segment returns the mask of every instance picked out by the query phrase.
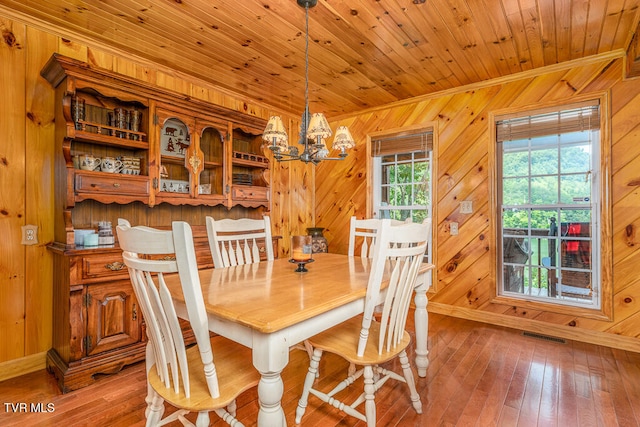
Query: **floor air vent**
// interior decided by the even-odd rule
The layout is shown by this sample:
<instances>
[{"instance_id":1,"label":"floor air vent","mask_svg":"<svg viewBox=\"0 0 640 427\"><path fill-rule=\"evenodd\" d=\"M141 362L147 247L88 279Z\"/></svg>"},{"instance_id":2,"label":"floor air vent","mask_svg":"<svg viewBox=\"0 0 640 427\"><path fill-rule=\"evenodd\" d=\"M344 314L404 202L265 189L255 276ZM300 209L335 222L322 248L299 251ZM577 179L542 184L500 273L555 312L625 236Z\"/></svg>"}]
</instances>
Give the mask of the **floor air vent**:
<instances>
[{"instance_id":1,"label":"floor air vent","mask_svg":"<svg viewBox=\"0 0 640 427\"><path fill-rule=\"evenodd\" d=\"M524 336L530 337L543 340L564 344L567 342L563 339L559 338L535 333L525 331L521 333Z\"/></svg>"}]
</instances>

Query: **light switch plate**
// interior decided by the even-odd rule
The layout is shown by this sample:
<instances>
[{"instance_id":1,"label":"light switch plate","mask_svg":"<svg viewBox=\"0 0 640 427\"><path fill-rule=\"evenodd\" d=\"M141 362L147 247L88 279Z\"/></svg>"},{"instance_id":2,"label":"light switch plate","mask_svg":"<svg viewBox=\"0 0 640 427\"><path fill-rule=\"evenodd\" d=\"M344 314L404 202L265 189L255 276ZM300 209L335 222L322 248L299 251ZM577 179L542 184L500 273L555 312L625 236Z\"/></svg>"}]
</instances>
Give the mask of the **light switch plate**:
<instances>
[{"instance_id":1,"label":"light switch plate","mask_svg":"<svg viewBox=\"0 0 640 427\"><path fill-rule=\"evenodd\" d=\"M473 210L472 201L468 200L464 201L460 201L460 213L465 214L469 214L473 213Z\"/></svg>"},{"instance_id":2,"label":"light switch plate","mask_svg":"<svg viewBox=\"0 0 640 427\"><path fill-rule=\"evenodd\" d=\"M21 227L22 231L22 240L21 244L26 245L33 245L38 244L38 240L37 235L38 227L34 225L26 225Z\"/></svg>"},{"instance_id":3,"label":"light switch plate","mask_svg":"<svg viewBox=\"0 0 640 427\"><path fill-rule=\"evenodd\" d=\"M451 222L450 225L450 233L453 237L453 235L458 235L458 223L456 222Z\"/></svg>"}]
</instances>

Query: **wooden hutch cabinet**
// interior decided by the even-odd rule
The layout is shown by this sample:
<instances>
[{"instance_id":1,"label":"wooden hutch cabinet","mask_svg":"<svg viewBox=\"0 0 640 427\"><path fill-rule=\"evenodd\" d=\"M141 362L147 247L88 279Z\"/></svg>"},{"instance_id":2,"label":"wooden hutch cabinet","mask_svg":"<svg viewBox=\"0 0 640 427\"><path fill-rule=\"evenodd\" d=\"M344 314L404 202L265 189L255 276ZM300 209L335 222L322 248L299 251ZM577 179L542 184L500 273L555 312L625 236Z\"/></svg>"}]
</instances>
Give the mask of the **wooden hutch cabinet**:
<instances>
[{"instance_id":1,"label":"wooden hutch cabinet","mask_svg":"<svg viewBox=\"0 0 640 427\"><path fill-rule=\"evenodd\" d=\"M269 163L262 150L261 134L267 120L214 105L69 58L55 54L40 72L56 91L55 123L55 241L48 246L54 256L53 347L47 354L47 367L56 377L63 393L91 384L97 375L117 372L125 365L144 359L146 338L143 320L117 243L92 247L76 245L76 229L95 228L99 221L110 221L114 229L118 218L125 217L134 225L142 224L158 227L170 227L171 220L184 219L192 223L199 266L203 268L213 267L203 217L216 211L218 217L235 207L256 217L268 212L270 200ZM273 252L278 254L276 237Z\"/></svg>"}]
</instances>

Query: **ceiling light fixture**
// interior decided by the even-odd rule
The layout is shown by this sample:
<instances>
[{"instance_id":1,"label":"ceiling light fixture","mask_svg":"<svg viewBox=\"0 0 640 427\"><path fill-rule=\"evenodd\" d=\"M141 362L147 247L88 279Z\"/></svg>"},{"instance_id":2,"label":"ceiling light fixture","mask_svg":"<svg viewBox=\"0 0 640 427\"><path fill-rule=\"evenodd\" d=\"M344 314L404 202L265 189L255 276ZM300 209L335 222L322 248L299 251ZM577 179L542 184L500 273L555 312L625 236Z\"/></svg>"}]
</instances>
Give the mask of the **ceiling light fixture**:
<instances>
[{"instance_id":1,"label":"ceiling light fixture","mask_svg":"<svg viewBox=\"0 0 640 427\"><path fill-rule=\"evenodd\" d=\"M309 8L317 6L317 0L297 0L298 5L305 8L306 22L305 55L305 108L301 120L299 144L304 147L300 154L298 147L288 145L288 135L281 118L277 116L271 116L263 134L263 139L269 144L269 148L274 154L274 158L278 161L300 160L305 163L317 164L323 160L343 160L347 155L346 151L356 145L346 125L337 128L332 148L340 151L337 157L328 157L329 153L324 141L333 134L324 113L309 113L309 105Z\"/></svg>"}]
</instances>

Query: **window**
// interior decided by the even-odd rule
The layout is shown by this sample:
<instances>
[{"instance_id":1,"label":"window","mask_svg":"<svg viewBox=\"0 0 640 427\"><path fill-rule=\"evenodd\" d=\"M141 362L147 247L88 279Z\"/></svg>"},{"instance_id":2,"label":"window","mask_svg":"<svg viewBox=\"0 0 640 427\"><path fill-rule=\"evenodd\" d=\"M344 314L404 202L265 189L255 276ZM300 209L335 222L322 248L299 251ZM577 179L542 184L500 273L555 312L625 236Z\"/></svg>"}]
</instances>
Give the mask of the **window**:
<instances>
[{"instance_id":1,"label":"window","mask_svg":"<svg viewBox=\"0 0 640 427\"><path fill-rule=\"evenodd\" d=\"M409 218L414 222L421 222L426 218L432 218L431 186L433 133L429 131L406 131L372 138L371 153L373 160L373 205L374 217L381 218L389 218L403 221Z\"/></svg>"},{"instance_id":2,"label":"window","mask_svg":"<svg viewBox=\"0 0 640 427\"><path fill-rule=\"evenodd\" d=\"M499 260L502 273L498 279L498 294L511 297L598 309L601 308L599 207L600 201L600 110L598 102L588 102L550 111L535 112L515 117L498 118L496 122L498 181L499 225Z\"/></svg>"}]
</instances>

